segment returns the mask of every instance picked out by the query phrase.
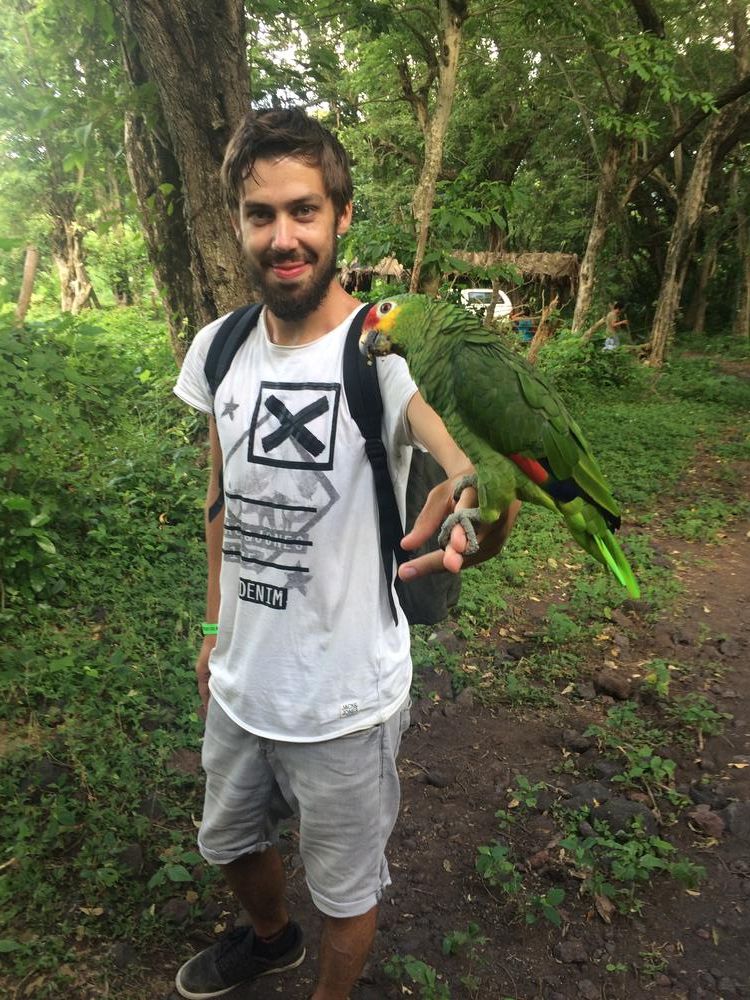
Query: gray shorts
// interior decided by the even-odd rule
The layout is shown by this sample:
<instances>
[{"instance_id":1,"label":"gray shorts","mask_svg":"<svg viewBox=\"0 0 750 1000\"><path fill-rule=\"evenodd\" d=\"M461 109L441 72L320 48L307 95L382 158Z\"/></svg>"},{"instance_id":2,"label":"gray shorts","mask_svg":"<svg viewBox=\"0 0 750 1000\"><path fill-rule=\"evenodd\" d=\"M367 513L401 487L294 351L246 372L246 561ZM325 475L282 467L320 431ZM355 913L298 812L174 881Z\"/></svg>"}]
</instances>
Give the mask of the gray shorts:
<instances>
[{"instance_id":1,"label":"gray shorts","mask_svg":"<svg viewBox=\"0 0 750 1000\"><path fill-rule=\"evenodd\" d=\"M339 738L315 743L280 742L258 737L235 724L212 698L209 703L202 757L207 780L203 817L198 839L201 855L211 864L225 865L248 853L265 850L277 842L279 820L299 815L299 851L314 904L325 914L336 917L359 916L373 907L390 881L384 850L396 820L401 798L396 762L401 737L409 724L409 701L383 724Z\"/></svg>"}]
</instances>

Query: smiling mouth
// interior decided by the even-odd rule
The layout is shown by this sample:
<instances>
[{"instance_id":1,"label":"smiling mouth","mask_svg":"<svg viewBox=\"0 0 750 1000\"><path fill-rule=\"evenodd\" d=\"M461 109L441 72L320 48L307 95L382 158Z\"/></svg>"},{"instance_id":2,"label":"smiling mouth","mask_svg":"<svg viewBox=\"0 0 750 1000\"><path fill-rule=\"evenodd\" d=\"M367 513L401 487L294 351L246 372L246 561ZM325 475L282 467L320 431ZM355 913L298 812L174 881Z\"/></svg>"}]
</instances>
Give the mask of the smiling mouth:
<instances>
[{"instance_id":1,"label":"smiling mouth","mask_svg":"<svg viewBox=\"0 0 750 1000\"><path fill-rule=\"evenodd\" d=\"M285 280L292 280L301 276L305 271L309 265L307 261L298 261L288 262L281 264L271 264L270 267L276 277Z\"/></svg>"}]
</instances>

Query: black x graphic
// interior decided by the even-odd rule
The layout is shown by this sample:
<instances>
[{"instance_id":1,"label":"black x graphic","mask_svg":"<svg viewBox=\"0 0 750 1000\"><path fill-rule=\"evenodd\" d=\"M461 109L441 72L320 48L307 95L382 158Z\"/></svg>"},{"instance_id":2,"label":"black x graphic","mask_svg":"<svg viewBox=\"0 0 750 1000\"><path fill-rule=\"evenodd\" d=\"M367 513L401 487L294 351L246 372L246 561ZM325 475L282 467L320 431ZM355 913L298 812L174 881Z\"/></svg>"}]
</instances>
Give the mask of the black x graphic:
<instances>
[{"instance_id":1,"label":"black x graphic","mask_svg":"<svg viewBox=\"0 0 750 1000\"><path fill-rule=\"evenodd\" d=\"M270 395L265 402L265 406L279 421L280 425L278 429L262 438L263 449L267 453L277 447L291 436L310 454L317 457L325 450L325 445L303 425L328 411L329 405L327 398L323 397L305 407L294 416L277 397Z\"/></svg>"}]
</instances>

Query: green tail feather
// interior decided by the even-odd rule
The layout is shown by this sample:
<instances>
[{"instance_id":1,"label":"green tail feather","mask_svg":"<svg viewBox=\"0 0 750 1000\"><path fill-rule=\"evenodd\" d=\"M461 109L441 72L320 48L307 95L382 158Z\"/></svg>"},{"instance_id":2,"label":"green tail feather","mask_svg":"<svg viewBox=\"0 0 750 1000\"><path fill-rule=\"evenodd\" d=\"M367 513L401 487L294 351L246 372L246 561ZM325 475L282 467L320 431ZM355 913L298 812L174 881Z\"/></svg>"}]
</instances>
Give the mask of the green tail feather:
<instances>
[{"instance_id":1,"label":"green tail feather","mask_svg":"<svg viewBox=\"0 0 750 1000\"><path fill-rule=\"evenodd\" d=\"M620 584L626 588L631 596L637 600L640 596L640 589L627 560L619 545L612 534L608 532L603 538L597 535L592 536L603 561L610 569Z\"/></svg>"}]
</instances>

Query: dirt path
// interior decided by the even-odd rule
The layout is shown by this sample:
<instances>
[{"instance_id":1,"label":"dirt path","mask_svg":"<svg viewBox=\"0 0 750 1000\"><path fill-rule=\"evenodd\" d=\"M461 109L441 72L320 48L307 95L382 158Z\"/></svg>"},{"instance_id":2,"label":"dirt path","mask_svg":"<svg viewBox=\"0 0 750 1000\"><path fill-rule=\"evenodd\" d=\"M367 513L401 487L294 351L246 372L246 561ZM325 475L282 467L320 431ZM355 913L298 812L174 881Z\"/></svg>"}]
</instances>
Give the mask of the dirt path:
<instances>
[{"instance_id":1,"label":"dirt path","mask_svg":"<svg viewBox=\"0 0 750 1000\"><path fill-rule=\"evenodd\" d=\"M750 996L750 622L746 605L750 568L750 524L735 525L718 544L689 543L661 536L657 542L662 558L674 565L685 589L677 611L660 621L649 621L646 606L635 601L613 615L576 683L549 682L552 704L538 709L486 708L468 691L453 700L449 675L433 674L425 688L433 695L416 704L400 757L404 804L389 852L393 886L384 904L374 955L352 1000L376 1000L406 996L530 1000L660 997L668 1000ZM652 747L655 753L677 761L676 787L686 800L672 811L663 799L656 814L648 795L612 783L610 757L584 730L592 723L601 723L618 699L589 683L604 665L635 699L644 663L656 659L680 668L670 673L672 698L691 691L706 696L717 710L731 715L721 735ZM583 873L561 855L561 805L571 799L598 807L609 799L650 813L650 823L690 861L705 868L706 877L692 890L663 875L638 889L636 911L627 916L609 912L606 901L583 892ZM309 959L296 973L233 991L231 1000L299 1000L311 994L319 919L309 901L292 833L285 841L292 904L309 937ZM478 847L498 841L508 846L529 897L563 889L559 928L541 918L530 927L517 900L482 880L474 869ZM232 921L232 915L217 905L210 919L185 929L184 943L135 975L144 985L142 997L169 998L174 964L210 940L215 925ZM524 647L534 643L540 607L532 604L510 609L505 634L490 637L498 657L524 655ZM441 978L432 992L404 975L398 982L384 974L383 961L393 955L411 955L438 971ZM545 784L532 805L517 802L518 777ZM466 932L471 923L478 926L473 939L445 955L442 942L454 931ZM514 813L512 824L502 830L494 813L500 808ZM740 497L748 481L734 484Z\"/></svg>"}]
</instances>

